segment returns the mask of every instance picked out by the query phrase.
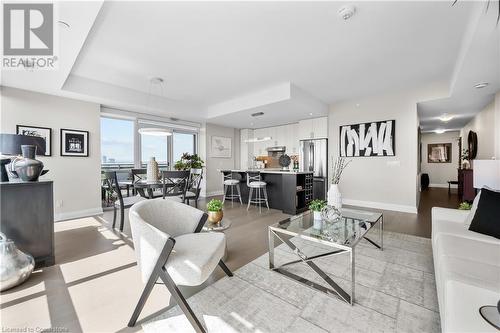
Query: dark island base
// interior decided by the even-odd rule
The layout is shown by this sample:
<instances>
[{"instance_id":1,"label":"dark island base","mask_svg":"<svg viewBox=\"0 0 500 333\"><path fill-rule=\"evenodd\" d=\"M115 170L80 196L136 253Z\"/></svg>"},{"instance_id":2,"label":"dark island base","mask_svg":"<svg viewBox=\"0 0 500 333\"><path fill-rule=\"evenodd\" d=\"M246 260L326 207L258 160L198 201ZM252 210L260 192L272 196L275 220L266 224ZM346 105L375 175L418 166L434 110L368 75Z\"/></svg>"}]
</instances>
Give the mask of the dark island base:
<instances>
[{"instance_id":1,"label":"dark island base","mask_svg":"<svg viewBox=\"0 0 500 333\"><path fill-rule=\"evenodd\" d=\"M281 210L285 213L293 215L298 214L308 209L308 205L313 198L313 173L269 173L261 172L262 181L267 182L267 189L269 208ZM240 184L242 199L243 203L248 203L250 189L247 185L247 176L246 172L240 171L231 171L234 179L240 180ZM302 187L298 191L297 187ZM230 187L227 191L229 195Z\"/></svg>"}]
</instances>

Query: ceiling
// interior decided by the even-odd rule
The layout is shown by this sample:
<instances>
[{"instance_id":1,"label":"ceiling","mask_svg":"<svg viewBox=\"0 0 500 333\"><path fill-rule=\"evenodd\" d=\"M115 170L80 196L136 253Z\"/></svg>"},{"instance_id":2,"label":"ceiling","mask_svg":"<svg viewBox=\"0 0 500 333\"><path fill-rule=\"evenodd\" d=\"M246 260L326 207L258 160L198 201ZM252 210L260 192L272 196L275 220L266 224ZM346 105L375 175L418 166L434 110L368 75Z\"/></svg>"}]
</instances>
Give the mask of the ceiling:
<instances>
[{"instance_id":1,"label":"ceiling","mask_svg":"<svg viewBox=\"0 0 500 333\"><path fill-rule=\"evenodd\" d=\"M266 114L258 120L265 126L277 125L310 117L310 113L325 115L328 104L375 94L416 87L436 82L448 82L451 93L441 101L429 101L419 104L419 114L423 122L454 105L463 105L457 97L468 88L478 61L482 61L485 73L491 67L487 64L495 54L494 46L485 50L483 46L498 35L498 30L484 28L477 22L485 22L477 13L484 13L481 3L460 1L453 7L450 2L348 2L356 6L356 13L348 22L338 18L337 11L346 2L174 2L119 1L113 2L93 2L87 10L78 2L59 2L60 17L72 27L60 36L61 51L71 47L79 52L62 52L70 66L47 85L47 73L19 72L2 73L2 84L15 87L83 99L118 108L201 122L208 122L237 127L252 127L250 113L262 111ZM289 94L277 100L262 98L273 94L284 86L289 86ZM151 77L163 77L164 85L150 84ZM477 98L474 108L485 101L484 96ZM492 84L488 89L499 91L498 87Z\"/></svg>"}]
</instances>

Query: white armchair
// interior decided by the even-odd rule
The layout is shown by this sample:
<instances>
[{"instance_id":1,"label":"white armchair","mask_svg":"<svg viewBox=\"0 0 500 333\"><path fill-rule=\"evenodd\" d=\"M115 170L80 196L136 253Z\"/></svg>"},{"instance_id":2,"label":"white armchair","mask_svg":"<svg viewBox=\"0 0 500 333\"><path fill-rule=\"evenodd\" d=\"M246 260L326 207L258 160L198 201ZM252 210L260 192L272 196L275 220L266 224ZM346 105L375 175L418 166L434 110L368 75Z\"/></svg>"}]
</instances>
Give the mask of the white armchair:
<instances>
[{"instance_id":1,"label":"white armchair","mask_svg":"<svg viewBox=\"0 0 500 333\"><path fill-rule=\"evenodd\" d=\"M165 200L160 198L140 202L131 207L129 216L136 256L142 279L147 284L128 324L129 328L134 326L147 299L157 280L161 279L181 308L194 328L198 332L205 332L204 328L191 309L176 285L194 286L202 284L214 270L219 265L229 277L233 275L221 259L224 255L226 239L224 233L200 233L208 215L202 211L187 205L170 200Z\"/></svg>"}]
</instances>

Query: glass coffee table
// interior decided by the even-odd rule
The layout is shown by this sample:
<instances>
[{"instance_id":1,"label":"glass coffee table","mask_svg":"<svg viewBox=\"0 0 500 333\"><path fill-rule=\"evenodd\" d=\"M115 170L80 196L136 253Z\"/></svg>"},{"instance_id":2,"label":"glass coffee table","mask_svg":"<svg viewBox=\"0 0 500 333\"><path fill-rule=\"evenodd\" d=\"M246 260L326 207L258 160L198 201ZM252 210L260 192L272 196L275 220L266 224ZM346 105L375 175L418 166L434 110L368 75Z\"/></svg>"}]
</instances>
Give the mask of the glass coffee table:
<instances>
[{"instance_id":1,"label":"glass coffee table","mask_svg":"<svg viewBox=\"0 0 500 333\"><path fill-rule=\"evenodd\" d=\"M273 225L269 226L269 266L272 270L325 293L336 296L350 304L354 304L355 280L355 247L363 239L383 251L383 214L375 212L345 208L341 209L342 217L336 222L332 223L325 221L314 221L312 212L309 211L300 215L294 216ZM349 294L331 279L329 275L319 268L313 261L315 259L349 252L350 256L351 280L351 290ZM299 262L304 262L326 282L332 289L325 287L286 270L285 267ZM274 266L274 245L275 237L284 243L298 256L298 260L291 261L277 267ZM333 248L334 250L312 256L308 256L297 247L292 241L297 237L312 242L319 243ZM366 236L368 232L378 223L379 244Z\"/></svg>"}]
</instances>

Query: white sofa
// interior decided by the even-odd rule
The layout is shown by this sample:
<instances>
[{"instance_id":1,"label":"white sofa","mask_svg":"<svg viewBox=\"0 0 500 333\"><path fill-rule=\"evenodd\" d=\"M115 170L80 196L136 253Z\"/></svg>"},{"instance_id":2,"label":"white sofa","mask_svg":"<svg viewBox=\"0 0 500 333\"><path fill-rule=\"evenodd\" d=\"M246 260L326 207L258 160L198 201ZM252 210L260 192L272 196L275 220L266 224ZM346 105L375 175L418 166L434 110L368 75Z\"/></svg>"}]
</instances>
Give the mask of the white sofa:
<instances>
[{"instance_id":1,"label":"white sofa","mask_svg":"<svg viewBox=\"0 0 500 333\"><path fill-rule=\"evenodd\" d=\"M469 231L465 221L470 211L433 207L432 212L432 243L437 292L440 313L442 332L499 332L495 328L486 322L479 313L479 308L483 305L496 305L500 298L500 239Z\"/></svg>"}]
</instances>

